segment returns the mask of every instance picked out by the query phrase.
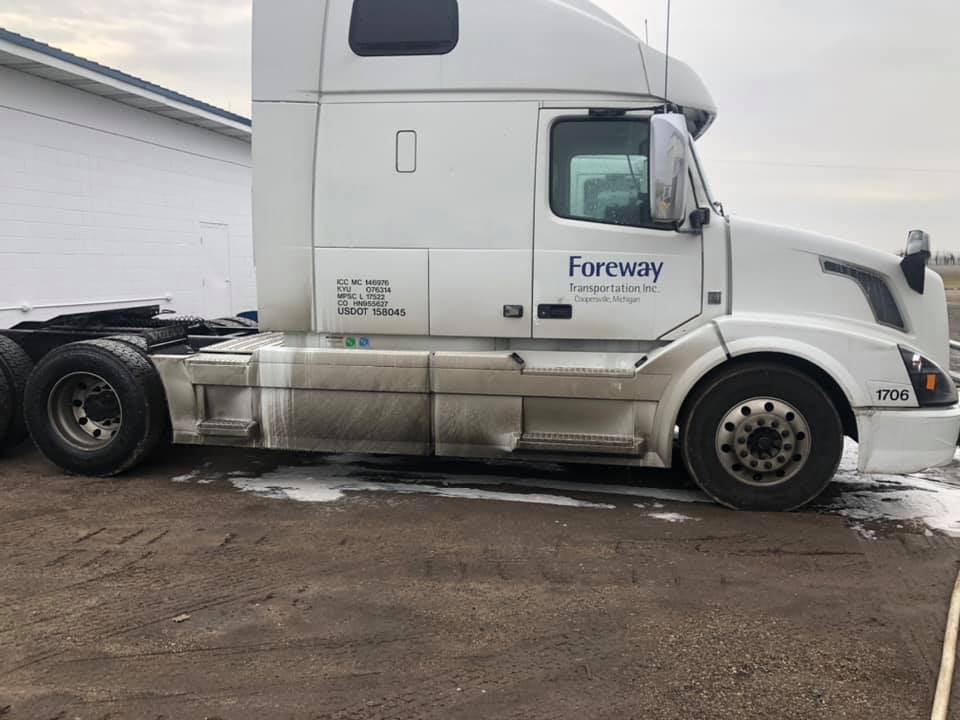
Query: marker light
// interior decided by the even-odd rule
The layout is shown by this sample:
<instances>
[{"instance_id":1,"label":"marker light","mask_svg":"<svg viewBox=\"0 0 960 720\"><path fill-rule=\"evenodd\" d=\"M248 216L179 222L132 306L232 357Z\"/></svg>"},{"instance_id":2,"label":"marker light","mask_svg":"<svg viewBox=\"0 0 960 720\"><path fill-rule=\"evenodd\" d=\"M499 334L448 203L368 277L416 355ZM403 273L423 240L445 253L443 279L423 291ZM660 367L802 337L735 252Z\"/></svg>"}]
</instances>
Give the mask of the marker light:
<instances>
[{"instance_id":1,"label":"marker light","mask_svg":"<svg viewBox=\"0 0 960 720\"><path fill-rule=\"evenodd\" d=\"M953 381L935 363L916 352L910 349L901 347L900 351L915 391L919 406L923 407L949 405L957 403L958 399L957 389Z\"/></svg>"}]
</instances>

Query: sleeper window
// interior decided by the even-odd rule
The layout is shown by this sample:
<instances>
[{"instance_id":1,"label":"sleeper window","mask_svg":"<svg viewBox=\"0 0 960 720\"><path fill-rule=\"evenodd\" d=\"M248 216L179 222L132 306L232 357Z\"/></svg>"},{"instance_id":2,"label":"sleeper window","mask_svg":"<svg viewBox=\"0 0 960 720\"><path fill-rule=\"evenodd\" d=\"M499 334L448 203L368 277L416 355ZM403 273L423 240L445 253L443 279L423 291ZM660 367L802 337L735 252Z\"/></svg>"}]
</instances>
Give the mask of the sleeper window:
<instances>
[{"instance_id":1,"label":"sleeper window","mask_svg":"<svg viewBox=\"0 0 960 720\"><path fill-rule=\"evenodd\" d=\"M457 0L354 0L349 33L349 44L354 53L361 56L441 55L451 51L457 44L459 37L459 17Z\"/></svg>"},{"instance_id":2,"label":"sleeper window","mask_svg":"<svg viewBox=\"0 0 960 720\"><path fill-rule=\"evenodd\" d=\"M644 119L593 119L563 120L555 124L552 131L551 170L551 205L554 213L561 217L610 224L653 228L649 208L649 122Z\"/></svg>"}]
</instances>

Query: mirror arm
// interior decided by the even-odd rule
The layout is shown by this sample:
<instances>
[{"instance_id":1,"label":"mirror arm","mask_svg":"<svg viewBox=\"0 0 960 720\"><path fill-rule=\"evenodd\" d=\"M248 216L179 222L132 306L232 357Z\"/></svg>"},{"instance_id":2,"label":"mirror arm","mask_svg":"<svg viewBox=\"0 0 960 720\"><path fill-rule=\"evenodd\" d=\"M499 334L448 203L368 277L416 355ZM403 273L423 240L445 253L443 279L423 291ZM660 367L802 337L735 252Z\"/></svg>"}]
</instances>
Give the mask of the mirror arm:
<instances>
[{"instance_id":1,"label":"mirror arm","mask_svg":"<svg viewBox=\"0 0 960 720\"><path fill-rule=\"evenodd\" d=\"M690 225L692 229L683 229L680 223L674 223L674 229L677 233L691 235L701 235L703 227L710 224L710 210L706 208L698 208L690 214L689 219Z\"/></svg>"}]
</instances>

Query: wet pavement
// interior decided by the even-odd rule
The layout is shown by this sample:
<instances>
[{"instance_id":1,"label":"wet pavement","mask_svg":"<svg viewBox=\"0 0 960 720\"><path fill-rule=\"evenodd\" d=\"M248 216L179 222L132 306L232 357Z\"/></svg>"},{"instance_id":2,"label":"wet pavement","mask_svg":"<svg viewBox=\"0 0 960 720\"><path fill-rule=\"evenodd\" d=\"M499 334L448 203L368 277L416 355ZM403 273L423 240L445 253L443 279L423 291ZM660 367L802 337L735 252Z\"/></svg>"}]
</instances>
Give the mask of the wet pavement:
<instances>
[{"instance_id":1,"label":"wet pavement","mask_svg":"<svg viewBox=\"0 0 960 720\"><path fill-rule=\"evenodd\" d=\"M600 510L630 505L654 517L665 501L673 503L712 503L681 471L632 470L627 468L551 463L464 461L384 456L334 455L330 456L292 456L293 463L220 471L211 463L173 478L176 482L205 484L225 482L242 491L270 498L306 502L347 502L367 493L412 494L493 502L533 503ZM850 526L869 538L908 527L960 538L960 452L950 466L910 475L862 475L856 471L857 445L848 439L836 479L822 497L801 512L838 515L848 519Z\"/></svg>"}]
</instances>

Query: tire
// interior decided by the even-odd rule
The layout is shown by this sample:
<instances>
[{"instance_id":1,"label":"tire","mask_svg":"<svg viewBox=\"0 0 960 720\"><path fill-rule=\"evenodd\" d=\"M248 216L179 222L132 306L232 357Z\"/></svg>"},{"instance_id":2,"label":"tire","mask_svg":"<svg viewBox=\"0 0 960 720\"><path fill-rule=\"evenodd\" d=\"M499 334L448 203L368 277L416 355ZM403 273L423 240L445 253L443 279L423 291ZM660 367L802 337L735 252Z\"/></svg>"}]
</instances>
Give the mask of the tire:
<instances>
[{"instance_id":1,"label":"tire","mask_svg":"<svg viewBox=\"0 0 960 720\"><path fill-rule=\"evenodd\" d=\"M35 444L45 457L68 473L103 477L117 475L139 464L157 447L168 420L162 382L152 362L135 347L113 340L95 340L70 344L48 354L36 367L26 390L26 421Z\"/></svg>"},{"instance_id":2,"label":"tire","mask_svg":"<svg viewBox=\"0 0 960 720\"><path fill-rule=\"evenodd\" d=\"M13 397L4 374L0 372L0 438L5 437L7 431L10 426L13 415Z\"/></svg>"},{"instance_id":3,"label":"tire","mask_svg":"<svg viewBox=\"0 0 960 720\"><path fill-rule=\"evenodd\" d=\"M9 449L19 444L27 438L28 432L24 417L24 394L27 383L33 369L33 363L24 350L15 341L0 335L0 373L5 381L10 409L10 416L5 426L0 417L0 450Z\"/></svg>"},{"instance_id":4,"label":"tire","mask_svg":"<svg viewBox=\"0 0 960 720\"><path fill-rule=\"evenodd\" d=\"M159 448L166 448L172 445L173 436L168 403L161 381L161 387L159 401L162 406L163 426L157 446ZM150 358L149 344L143 336L137 335L117 335L105 339L127 345L137 352L152 365Z\"/></svg>"},{"instance_id":5,"label":"tire","mask_svg":"<svg viewBox=\"0 0 960 720\"><path fill-rule=\"evenodd\" d=\"M258 322L238 316L235 317L219 318L213 320L207 321L208 325L215 327L230 329L258 329Z\"/></svg>"},{"instance_id":6,"label":"tire","mask_svg":"<svg viewBox=\"0 0 960 720\"><path fill-rule=\"evenodd\" d=\"M800 507L816 498L830 482L838 467L843 449L843 432L841 420L833 403L822 387L806 375L789 367L770 363L750 363L732 367L721 372L695 391L681 425L681 452L685 465L699 487L718 503L734 509L758 511L789 511Z\"/></svg>"}]
</instances>

